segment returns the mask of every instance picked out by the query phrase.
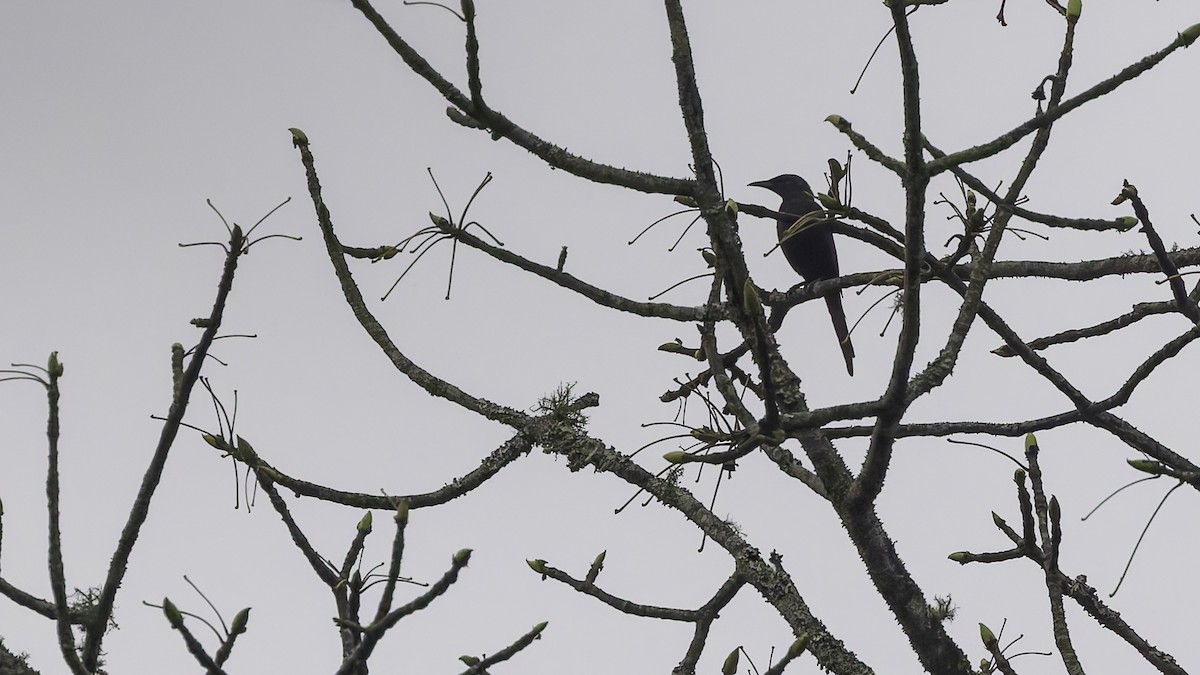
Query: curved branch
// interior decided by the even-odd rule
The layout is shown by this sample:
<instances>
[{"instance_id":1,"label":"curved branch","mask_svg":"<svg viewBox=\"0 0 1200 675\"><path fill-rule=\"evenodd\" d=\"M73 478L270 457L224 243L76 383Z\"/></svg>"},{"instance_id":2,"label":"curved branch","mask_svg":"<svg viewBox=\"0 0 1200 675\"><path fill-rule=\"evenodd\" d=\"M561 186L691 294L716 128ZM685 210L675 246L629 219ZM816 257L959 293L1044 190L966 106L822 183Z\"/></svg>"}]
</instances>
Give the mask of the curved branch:
<instances>
[{"instance_id":1,"label":"curved branch","mask_svg":"<svg viewBox=\"0 0 1200 675\"><path fill-rule=\"evenodd\" d=\"M928 164L929 174L934 175L958 165L981 160L994 155L1014 145L1027 135L1051 124L1068 113L1091 101L1111 92L1162 62L1168 56L1181 47L1190 46L1196 39L1196 34L1180 34L1164 48L1126 67L1113 76L1070 98L1027 121L989 142L932 160Z\"/></svg>"},{"instance_id":2,"label":"curved branch","mask_svg":"<svg viewBox=\"0 0 1200 675\"><path fill-rule=\"evenodd\" d=\"M1175 302L1163 301L1164 302L1141 303L1134 306L1133 310L1110 320L1084 328L1071 329L1049 336L1032 340L1026 344L1033 350L1042 350L1055 345L1069 343L1088 338L1106 335L1129 326L1146 317L1161 314L1176 313L1178 308ZM1006 358L1014 356L1014 352L1005 345L1003 345L991 351L995 355Z\"/></svg>"},{"instance_id":3,"label":"curved branch","mask_svg":"<svg viewBox=\"0 0 1200 675\"><path fill-rule=\"evenodd\" d=\"M687 490L651 474L628 457L576 429L548 418L538 418L527 429L536 442L549 453L566 457L569 470L576 471L590 466L599 472L612 474L630 484L644 490L666 506L677 511L694 524L733 558L739 574L762 595L797 634L806 631L813 636L809 648L821 666L833 672L852 673L871 673L870 669L864 664L814 616L787 573L763 559L757 549L750 545L731 524L717 517Z\"/></svg>"},{"instance_id":4,"label":"curved branch","mask_svg":"<svg viewBox=\"0 0 1200 675\"><path fill-rule=\"evenodd\" d=\"M1123 232L1133 228L1136 224L1119 218L1114 220L1082 218L1068 218L1035 212L1018 206L1014 203L1008 202L976 177L959 166L955 166L948 169L964 183L995 205L1026 221L1053 227L1095 231L1105 231L1112 230ZM946 153L934 146L927 139L923 139L925 147L936 160L945 157Z\"/></svg>"},{"instance_id":5,"label":"curved branch","mask_svg":"<svg viewBox=\"0 0 1200 675\"><path fill-rule=\"evenodd\" d=\"M477 121L491 130L493 139L506 138L550 165L591 181L617 185L642 192L675 195L689 195L694 191L694 182L690 180L658 176L652 174L624 169L595 162L573 154L540 138L519 126L495 110L476 108L471 100L439 73L391 27L367 0L352 0L353 6L360 10L393 49L415 73L425 79L449 102L458 108L462 114Z\"/></svg>"},{"instance_id":6,"label":"curved branch","mask_svg":"<svg viewBox=\"0 0 1200 675\"><path fill-rule=\"evenodd\" d=\"M113 611L116 594L122 583L134 545L149 514L150 503L160 482L170 450L176 438L188 405L191 391L198 380L210 347L221 325L240 256L245 252L245 240L241 228L235 225L231 230L225 263L210 316L203 322L205 329L192 354L180 381L158 441L112 558L103 588L95 606L82 651L83 665L90 671L94 671L99 660L106 624Z\"/></svg>"},{"instance_id":7,"label":"curved branch","mask_svg":"<svg viewBox=\"0 0 1200 675\"><path fill-rule=\"evenodd\" d=\"M308 497L357 508L394 510L399 500L407 501L410 508L414 509L440 505L467 494L484 483L522 455L530 452L533 446L532 442L524 433L517 433L482 460L479 466L466 474L453 480L440 489L420 494L392 496L343 491L295 478L280 471L257 455L247 456L244 461L254 470L269 476L270 480L286 488L301 497Z\"/></svg>"},{"instance_id":8,"label":"curved branch","mask_svg":"<svg viewBox=\"0 0 1200 675\"><path fill-rule=\"evenodd\" d=\"M904 163L899 160L888 155L872 143L864 136L853 129L850 121L838 115L830 115L825 120L830 123L841 133L846 136L855 147L863 152L866 156L899 176L906 176L907 169Z\"/></svg>"},{"instance_id":9,"label":"curved branch","mask_svg":"<svg viewBox=\"0 0 1200 675\"><path fill-rule=\"evenodd\" d=\"M326 250L346 300L359 323L398 370L431 395L451 401L488 419L518 428L528 416L516 410L471 395L419 367L399 350L383 327L369 310L352 276L333 228L330 212L323 200L321 187L307 137L299 129L292 129L293 143L300 153L302 162L306 170L308 189L315 208L319 226L326 246Z\"/></svg>"},{"instance_id":10,"label":"curved branch","mask_svg":"<svg viewBox=\"0 0 1200 675\"><path fill-rule=\"evenodd\" d=\"M1170 466L1187 471L1198 470L1188 459L1176 453L1152 437L1136 428L1121 418L1106 411L1098 404L1091 401L1069 382L1042 357L1026 345L998 314L985 303L980 303L979 315L992 330L997 333L1018 356L1068 398L1079 412L1081 420L1108 431L1131 447ZM1192 485L1200 490L1200 479ZM1175 349L1174 343L1162 349Z\"/></svg>"},{"instance_id":11,"label":"curved branch","mask_svg":"<svg viewBox=\"0 0 1200 675\"><path fill-rule=\"evenodd\" d=\"M560 270L533 262L506 249L492 245L467 232L456 231L453 236L464 244L481 251L502 262L508 263L581 295L600 305L641 316L691 322L725 318L725 312L720 308L711 305L688 307L664 303L642 302L629 299L592 285Z\"/></svg>"}]
</instances>

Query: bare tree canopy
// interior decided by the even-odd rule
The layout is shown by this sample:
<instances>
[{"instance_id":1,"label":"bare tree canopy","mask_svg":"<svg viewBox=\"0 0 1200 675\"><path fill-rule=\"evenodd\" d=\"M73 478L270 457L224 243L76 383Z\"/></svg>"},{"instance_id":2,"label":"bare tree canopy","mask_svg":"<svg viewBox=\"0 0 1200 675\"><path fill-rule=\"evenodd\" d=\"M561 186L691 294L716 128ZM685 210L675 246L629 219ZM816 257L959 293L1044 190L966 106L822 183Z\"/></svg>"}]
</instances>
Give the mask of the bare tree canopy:
<instances>
[{"instance_id":1,"label":"bare tree canopy","mask_svg":"<svg viewBox=\"0 0 1200 675\"><path fill-rule=\"evenodd\" d=\"M18 109L4 140L23 170L9 169L2 283L11 298L0 345L13 365L0 373L0 596L0 671L96 673L152 670L332 672L347 675L406 668L440 672L931 673L1189 672L1199 661L1186 612L1199 474L1184 399L1200 328L1194 195L1197 24L1159 3L980 3L889 0L872 7L706 3L395 3L345 2L148 10L146 39L118 27L79 33L52 9L3 9L0 39L29 72L3 75ZM182 212L211 181L235 196ZM60 26L73 36L58 53L34 42Z\"/></svg>"}]
</instances>

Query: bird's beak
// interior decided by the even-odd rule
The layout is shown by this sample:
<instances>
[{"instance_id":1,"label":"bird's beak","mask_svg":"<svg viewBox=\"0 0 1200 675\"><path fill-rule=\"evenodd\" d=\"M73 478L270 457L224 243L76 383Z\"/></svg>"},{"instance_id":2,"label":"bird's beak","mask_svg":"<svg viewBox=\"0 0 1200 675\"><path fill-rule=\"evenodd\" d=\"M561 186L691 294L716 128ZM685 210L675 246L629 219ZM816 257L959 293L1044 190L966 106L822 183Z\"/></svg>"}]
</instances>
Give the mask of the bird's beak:
<instances>
[{"instance_id":1,"label":"bird's beak","mask_svg":"<svg viewBox=\"0 0 1200 675\"><path fill-rule=\"evenodd\" d=\"M768 181L757 181L748 184L749 187L760 187L769 188Z\"/></svg>"}]
</instances>

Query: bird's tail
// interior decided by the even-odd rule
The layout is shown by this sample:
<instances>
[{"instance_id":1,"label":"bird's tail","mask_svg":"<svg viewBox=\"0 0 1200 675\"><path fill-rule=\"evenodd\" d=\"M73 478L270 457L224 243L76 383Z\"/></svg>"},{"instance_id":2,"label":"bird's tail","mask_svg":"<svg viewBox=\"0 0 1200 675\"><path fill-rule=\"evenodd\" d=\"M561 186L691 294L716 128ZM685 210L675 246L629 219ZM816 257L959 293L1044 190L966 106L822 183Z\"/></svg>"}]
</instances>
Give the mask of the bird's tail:
<instances>
[{"instance_id":1,"label":"bird's tail","mask_svg":"<svg viewBox=\"0 0 1200 675\"><path fill-rule=\"evenodd\" d=\"M826 301L836 335L843 354L847 370L851 377L854 373L853 366L854 350L850 338L848 326L842 304L841 291L824 296Z\"/></svg>"}]
</instances>

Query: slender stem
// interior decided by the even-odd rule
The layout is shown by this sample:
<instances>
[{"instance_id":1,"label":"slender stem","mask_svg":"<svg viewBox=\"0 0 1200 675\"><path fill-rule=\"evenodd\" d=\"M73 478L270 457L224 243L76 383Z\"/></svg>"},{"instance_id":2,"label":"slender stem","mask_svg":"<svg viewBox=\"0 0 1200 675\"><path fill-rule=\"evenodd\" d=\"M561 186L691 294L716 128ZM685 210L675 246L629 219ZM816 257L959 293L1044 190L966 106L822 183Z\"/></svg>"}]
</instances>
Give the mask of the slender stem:
<instances>
[{"instance_id":1,"label":"slender stem","mask_svg":"<svg viewBox=\"0 0 1200 675\"><path fill-rule=\"evenodd\" d=\"M179 394L174 397L158 441L112 558L106 579L87 629L87 635L83 650L83 664L88 671L96 671L106 625L112 612L116 595L124 577L132 550L148 515L152 498L160 482L170 450L179 431L192 389L198 380L210 347L220 328L240 256L244 251L245 240L241 228L235 225L232 229L223 271L212 310L204 324L205 329L193 352L179 387Z\"/></svg>"}]
</instances>

